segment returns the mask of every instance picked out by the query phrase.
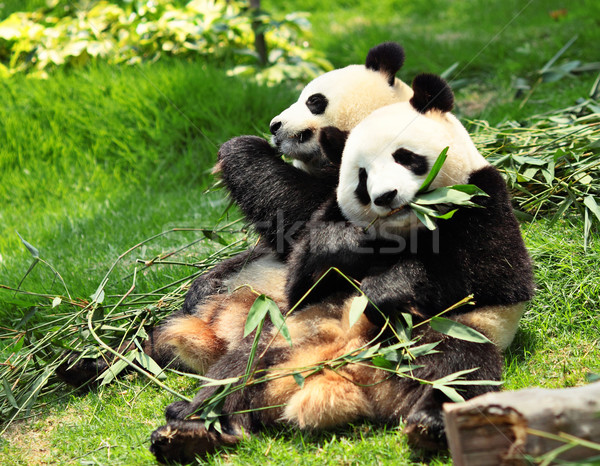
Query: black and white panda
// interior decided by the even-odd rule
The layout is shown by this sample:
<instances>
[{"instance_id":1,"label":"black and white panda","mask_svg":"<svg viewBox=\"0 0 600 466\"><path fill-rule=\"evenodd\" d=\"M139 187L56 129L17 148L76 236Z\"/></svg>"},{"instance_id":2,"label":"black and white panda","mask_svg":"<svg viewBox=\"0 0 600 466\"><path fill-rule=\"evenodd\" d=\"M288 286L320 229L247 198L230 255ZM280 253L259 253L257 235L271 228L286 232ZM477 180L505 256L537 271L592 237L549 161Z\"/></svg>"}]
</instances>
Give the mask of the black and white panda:
<instances>
[{"instance_id":1,"label":"black and white panda","mask_svg":"<svg viewBox=\"0 0 600 466\"><path fill-rule=\"evenodd\" d=\"M323 127L336 128L342 136L329 139L330 149L339 152L343 146L343 139L348 132L375 109L397 102L407 101L412 95L412 88L394 76L404 63L404 50L395 42L386 42L373 47L367 54L365 65L352 65L326 73L310 82L301 93L299 100L271 121L272 145L264 139L253 136L235 137L220 147L217 168L231 197L260 236L262 240L257 247L219 264L192 284L186 296L182 309L155 332L150 333L147 351L164 366L175 357L184 362L188 369L200 370L221 354L224 343L214 346L213 356L198 364L199 359L186 356L193 348L189 341L197 341L201 352L206 355L204 341L213 341L211 328L206 330L208 340L198 335L205 326L202 322L181 318L190 315L197 315L195 308L205 303L207 296L234 289L242 283L254 283L257 277L271 276L271 281L281 280L285 269L284 261L304 224L325 200L333 194L337 185L339 160L332 161L324 155L317 136ZM294 164L289 164L281 158L282 153L291 158Z\"/></svg>"},{"instance_id":2,"label":"black and white panda","mask_svg":"<svg viewBox=\"0 0 600 466\"><path fill-rule=\"evenodd\" d=\"M272 282L254 292L272 293L282 310L288 310L303 296L302 304L286 320L293 342L293 348L271 327L265 326L258 346L255 378L268 373L270 381L245 386L227 396L221 408L221 433L207 426L194 415L219 387L208 387L200 391L191 403L175 402L166 409L167 424L153 432L151 449L159 460L188 461L224 445L231 445L266 426L285 423L308 429L324 429L366 419L376 422L397 424L403 421L410 441L421 448L440 448L445 442L441 405L449 399L429 382L463 370L465 380L500 380L502 369L501 349L512 340L523 304L533 297L532 269L502 176L478 153L465 129L451 113L453 94L445 82L435 75L419 75L413 82L414 95L410 101L378 109L352 130L343 149L338 190L313 215L289 255L286 286ZM390 318L409 313L419 344L437 343L436 351L416 358L411 378L392 376L382 368L369 364L326 365L315 371L312 367L373 346L375 340L381 341L382 321L379 311ZM451 219L439 221L437 231L422 228L406 206L413 198L443 148L449 147L447 159L432 187L470 183L488 194L474 199L482 208L460 208ZM446 316L469 325L489 337L494 343L475 343L442 335L423 323L472 293L476 305L453 309ZM226 379L244 375L254 335L235 343L205 374L209 378ZM244 316L257 294L243 287L231 294L215 296L198 313ZM315 283L333 266L358 283L371 302L357 322L350 326L350 314L356 295L355 288L331 272L314 288ZM462 385L461 395L467 399L497 388L491 385ZM326 141L340 136L336 130L325 129L321 140L331 147ZM296 370L305 377L302 388L291 374Z\"/></svg>"}]
</instances>

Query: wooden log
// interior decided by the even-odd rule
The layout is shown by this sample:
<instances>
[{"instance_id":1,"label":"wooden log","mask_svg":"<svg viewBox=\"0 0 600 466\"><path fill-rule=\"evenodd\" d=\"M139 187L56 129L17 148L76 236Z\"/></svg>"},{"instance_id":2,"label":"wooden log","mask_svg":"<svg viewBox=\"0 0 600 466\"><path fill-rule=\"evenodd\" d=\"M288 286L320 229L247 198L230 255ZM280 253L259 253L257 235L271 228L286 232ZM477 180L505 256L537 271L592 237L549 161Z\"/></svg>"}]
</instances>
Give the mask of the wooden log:
<instances>
[{"instance_id":1,"label":"wooden log","mask_svg":"<svg viewBox=\"0 0 600 466\"><path fill-rule=\"evenodd\" d=\"M461 466L512 465L531 464L531 458L554 454L554 458L568 461L600 457L600 397L600 381L583 387L563 389L527 389L518 391L489 393L463 403L444 403L444 413L446 433L454 465ZM573 437L596 444L587 446L570 444Z\"/></svg>"}]
</instances>

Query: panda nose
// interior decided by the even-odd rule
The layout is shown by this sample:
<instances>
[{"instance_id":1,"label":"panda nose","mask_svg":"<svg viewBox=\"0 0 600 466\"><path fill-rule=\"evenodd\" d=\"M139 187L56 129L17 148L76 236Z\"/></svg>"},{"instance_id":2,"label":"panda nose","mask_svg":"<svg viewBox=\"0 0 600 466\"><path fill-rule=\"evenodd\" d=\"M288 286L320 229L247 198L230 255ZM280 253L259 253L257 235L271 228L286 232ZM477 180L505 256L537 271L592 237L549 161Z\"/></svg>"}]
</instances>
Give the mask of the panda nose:
<instances>
[{"instance_id":1,"label":"panda nose","mask_svg":"<svg viewBox=\"0 0 600 466\"><path fill-rule=\"evenodd\" d=\"M379 196L374 200L374 204L378 206L385 207L389 207L395 198L397 194L397 190L392 190L394 191L389 191Z\"/></svg>"},{"instance_id":2,"label":"panda nose","mask_svg":"<svg viewBox=\"0 0 600 466\"><path fill-rule=\"evenodd\" d=\"M274 136L276 133L282 125L283 124L279 121L275 121L277 122L272 122L270 126L270 131Z\"/></svg>"}]
</instances>

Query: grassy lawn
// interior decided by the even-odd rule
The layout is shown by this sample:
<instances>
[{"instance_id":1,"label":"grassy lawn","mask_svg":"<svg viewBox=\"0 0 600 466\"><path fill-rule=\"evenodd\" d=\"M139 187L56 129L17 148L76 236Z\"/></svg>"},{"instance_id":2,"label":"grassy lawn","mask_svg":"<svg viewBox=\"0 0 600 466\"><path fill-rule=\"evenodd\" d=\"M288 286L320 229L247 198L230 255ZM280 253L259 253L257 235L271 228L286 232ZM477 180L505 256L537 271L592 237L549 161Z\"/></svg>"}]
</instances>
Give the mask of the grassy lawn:
<instances>
[{"instance_id":1,"label":"grassy lawn","mask_svg":"<svg viewBox=\"0 0 600 466\"><path fill-rule=\"evenodd\" d=\"M210 173L219 144L240 134L265 135L270 119L295 100L298 88L291 83L271 88L227 76L225 70L209 63L169 59L134 67L98 65L76 70L60 70L44 81L18 77L0 81L0 285L17 288L33 260L15 231L40 251L40 257L57 269L73 298L89 299L117 257L134 245L158 233L177 227L212 228L221 218L228 204L223 191L205 192L215 181ZM600 3L590 0L576 2L496 0L405 2L354 0L328 4L314 0L279 2L262 0L265 9L284 13L301 10L312 12L313 35L309 42L336 66L363 62L368 48L384 40L396 40L404 45L407 59L399 75L408 82L418 71L441 73L457 63L449 77L455 85L458 115L466 119L485 119L495 126L507 120L525 121L533 115L573 105L579 99L587 99L599 72L582 70L552 82L539 82L539 71L574 36L577 40L558 58L556 65L579 59L581 66L599 61ZM536 264L537 296L529 307L516 340L506 354L506 388L515 389L531 386L562 387L584 384L588 372L600 372L600 358L598 310L600 306L600 236L595 228L586 252L583 247L583 223L575 211L554 224L541 216L523 225L523 233ZM129 375L112 384L87 393L67 394L63 387L45 397L41 413L12 424L0 440L0 464L155 464L148 450L150 432L162 423L164 408L174 397L140 377ZM301 463L306 464L410 464L426 461L408 448L398 429L359 424L340 431L312 434L275 429L244 444L240 449L210 459L213 464ZM107 294L124 294L131 285L130 273L138 257L146 260L193 243L200 233L177 231L149 243L119 263L107 286ZM34 322L42 322L53 314L74 312L65 304L52 309L48 300L0 289L0 326L13 325L35 308ZM149 268L137 277L136 292L152 291L190 275L195 269L174 264ZM20 286L23 290L52 296L65 294L65 288L47 266L39 263ZM170 374L165 383L172 388L193 396L195 381ZM181 262L194 263L207 255L206 247L198 242L179 255ZM40 1L19 2L4 0L0 18L21 6L38 7ZM451 462L446 453L427 460L437 465ZM223 221L237 218L234 210Z\"/></svg>"}]
</instances>

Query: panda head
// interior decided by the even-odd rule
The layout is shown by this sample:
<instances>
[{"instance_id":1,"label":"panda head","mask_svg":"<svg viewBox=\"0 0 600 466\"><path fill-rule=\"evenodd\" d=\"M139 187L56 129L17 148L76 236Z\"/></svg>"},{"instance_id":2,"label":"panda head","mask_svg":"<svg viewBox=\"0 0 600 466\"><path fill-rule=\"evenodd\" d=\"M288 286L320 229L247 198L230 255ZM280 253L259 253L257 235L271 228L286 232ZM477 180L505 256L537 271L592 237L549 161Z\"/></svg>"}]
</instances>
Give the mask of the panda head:
<instances>
[{"instance_id":1,"label":"panda head","mask_svg":"<svg viewBox=\"0 0 600 466\"><path fill-rule=\"evenodd\" d=\"M307 170L320 167L328 162L321 152L317 137L320 129L328 126L335 127L342 131L349 131L375 109L397 102L406 101L412 96L412 89L394 76L404 63L404 53L402 47L395 43L389 42L378 45L369 51L365 65L352 65L326 73L310 82L304 89L296 102L273 119L270 124L273 142L281 152L294 159L294 165Z\"/></svg>"},{"instance_id":2,"label":"panda head","mask_svg":"<svg viewBox=\"0 0 600 466\"><path fill-rule=\"evenodd\" d=\"M342 156L328 153L341 145L327 143L341 137L337 129L327 128L322 131L320 141L329 158L341 158L339 185L337 189L337 198L341 211L348 220L360 225L375 224L377 229L403 234L412 227L420 224L407 205L413 200L440 153L448 146L447 159L430 188L467 183L471 173L489 164L478 152L464 127L450 112L453 105L453 94L446 82L436 75L423 74L416 77L413 83L414 96L409 101L390 105L376 110L353 129L346 140Z\"/></svg>"}]
</instances>

